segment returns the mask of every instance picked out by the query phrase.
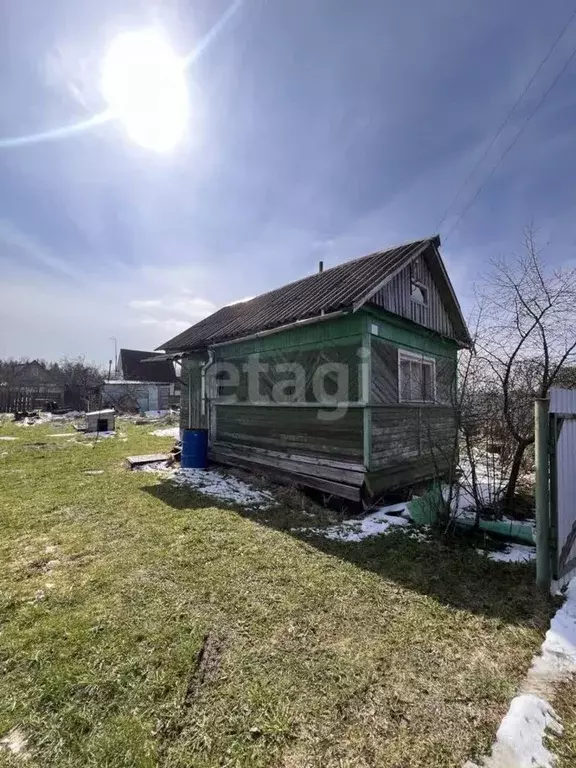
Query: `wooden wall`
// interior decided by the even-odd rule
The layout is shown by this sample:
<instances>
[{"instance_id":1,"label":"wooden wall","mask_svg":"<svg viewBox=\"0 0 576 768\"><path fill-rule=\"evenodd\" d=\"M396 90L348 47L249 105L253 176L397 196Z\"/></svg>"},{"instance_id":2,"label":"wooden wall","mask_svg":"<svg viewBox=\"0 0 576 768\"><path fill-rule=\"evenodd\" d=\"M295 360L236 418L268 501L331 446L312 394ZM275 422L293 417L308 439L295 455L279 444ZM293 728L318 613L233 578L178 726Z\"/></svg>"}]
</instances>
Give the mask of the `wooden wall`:
<instances>
[{"instance_id":1,"label":"wooden wall","mask_svg":"<svg viewBox=\"0 0 576 768\"><path fill-rule=\"evenodd\" d=\"M372 368L370 402L379 405L394 405L399 403L398 382L398 351L403 347L381 339L373 337L371 343L371 358ZM446 357L423 352L424 357L432 357L436 364L436 404L451 405L455 403L456 383L456 356ZM419 351L412 348L406 350L415 354Z\"/></svg>"},{"instance_id":2,"label":"wooden wall","mask_svg":"<svg viewBox=\"0 0 576 768\"><path fill-rule=\"evenodd\" d=\"M287 453L322 456L341 461L363 462L363 408L350 407L340 412L339 418L327 420L321 416L334 416L333 409L324 409L292 406L216 405L216 440L241 446L254 446Z\"/></svg>"},{"instance_id":3,"label":"wooden wall","mask_svg":"<svg viewBox=\"0 0 576 768\"><path fill-rule=\"evenodd\" d=\"M430 478L445 471L453 464L456 457L456 368L457 362L455 349L447 356L422 352L427 357L433 357L436 365L436 402L428 404L399 403L398 380L398 353L402 346L377 337L371 337L371 355L372 371L370 393L370 412L371 434L369 468L371 472L380 473L378 490L406 485ZM419 352L413 346L406 349L412 353Z\"/></svg>"},{"instance_id":4,"label":"wooden wall","mask_svg":"<svg viewBox=\"0 0 576 768\"><path fill-rule=\"evenodd\" d=\"M293 402L294 398L289 386L285 388L281 385L293 379L293 375L288 373L286 366L300 366L304 376L303 398L299 401L309 403L319 402L314 385L314 374L326 365L339 364L344 366L345 376L342 383L347 383L345 401L354 402L359 399L359 372L361 360L358 354L360 347L360 341L354 341L349 343L329 344L319 347L301 347L290 349L279 349L272 351L254 352L248 355L226 357L216 362L213 374L218 381L219 371L225 375L217 389L222 397L234 397L236 402L252 404L271 400L277 402ZM258 390L259 399L254 399L254 395L249 393L247 365L250 361L261 366L261 370L258 376ZM337 390L338 374L329 370L321 377L320 390L324 389L326 396L330 397ZM233 388L227 384L230 375L226 368L233 365L237 383Z\"/></svg>"},{"instance_id":5,"label":"wooden wall","mask_svg":"<svg viewBox=\"0 0 576 768\"><path fill-rule=\"evenodd\" d=\"M395 407L371 407L372 434L371 469L380 469L397 465L406 461L411 462L424 458L451 456L453 452L456 423L455 411L450 407L399 405Z\"/></svg>"},{"instance_id":6,"label":"wooden wall","mask_svg":"<svg viewBox=\"0 0 576 768\"><path fill-rule=\"evenodd\" d=\"M420 282L428 289L428 305L425 306L416 302L411 299L411 266L407 267L397 275L372 298L371 303L426 327L437 331L445 336L454 337L454 328L439 291L434 281L424 255L415 260Z\"/></svg>"}]
</instances>

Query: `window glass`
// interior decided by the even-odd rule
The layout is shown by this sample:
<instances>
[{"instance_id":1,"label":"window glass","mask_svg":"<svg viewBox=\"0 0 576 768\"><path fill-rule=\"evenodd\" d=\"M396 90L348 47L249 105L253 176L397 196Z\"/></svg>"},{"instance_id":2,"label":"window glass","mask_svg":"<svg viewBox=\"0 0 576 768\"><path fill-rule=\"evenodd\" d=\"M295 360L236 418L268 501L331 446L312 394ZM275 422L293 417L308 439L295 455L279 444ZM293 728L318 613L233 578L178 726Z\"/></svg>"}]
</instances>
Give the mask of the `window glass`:
<instances>
[{"instance_id":1,"label":"window glass","mask_svg":"<svg viewBox=\"0 0 576 768\"><path fill-rule=\"evenodd\" d=\"M435 367L432 361L421 359L419 360L413 357L401 354L399 362L399 393L401 402L433 402L435 390Z\"/></svg>"}]
</instances>

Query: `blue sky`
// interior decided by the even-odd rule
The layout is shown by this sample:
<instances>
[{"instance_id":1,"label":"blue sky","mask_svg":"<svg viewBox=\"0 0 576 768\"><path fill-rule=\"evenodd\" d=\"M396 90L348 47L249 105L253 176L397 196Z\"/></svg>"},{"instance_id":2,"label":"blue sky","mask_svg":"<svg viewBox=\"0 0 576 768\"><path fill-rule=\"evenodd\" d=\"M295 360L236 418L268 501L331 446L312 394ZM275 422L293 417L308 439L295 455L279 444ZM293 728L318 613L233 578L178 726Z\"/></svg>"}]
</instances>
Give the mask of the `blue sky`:
<instances>
[{"instance_id":1,"label":"blue sky","mask_svg":"<svg viewBox=\"0 0 576 768\"><path fill-rule=\"evenodd\" d=\"M573 0L545 4L531 0L405 0L245 0L186 72L192 113L185 140L171 154L158 154L133 144L117 123L108 123L62 140L0 149L0 355L57 358L82 354L104 363L113 351L112 335L122 346L151 349L223 304L262 292L314 271L320 258L328 266L389 245L434 233L449 202L573 10ZM120 31L158 25L165 29L180 55L194 50L230 6L227 0L184 2L33 0L11 0L0 8L0 138L26 135L85 120L103 109L98 70L107 44ZM485 268L489 257L518 248L523 226L533 220L555 263L572 261L576 235L576 63L575 59L469 212L445 241L442 251L464 308L470 305L473 281ZM576 46L576 20L439 232L444 235Z\"/></svg>"}]
</instances>

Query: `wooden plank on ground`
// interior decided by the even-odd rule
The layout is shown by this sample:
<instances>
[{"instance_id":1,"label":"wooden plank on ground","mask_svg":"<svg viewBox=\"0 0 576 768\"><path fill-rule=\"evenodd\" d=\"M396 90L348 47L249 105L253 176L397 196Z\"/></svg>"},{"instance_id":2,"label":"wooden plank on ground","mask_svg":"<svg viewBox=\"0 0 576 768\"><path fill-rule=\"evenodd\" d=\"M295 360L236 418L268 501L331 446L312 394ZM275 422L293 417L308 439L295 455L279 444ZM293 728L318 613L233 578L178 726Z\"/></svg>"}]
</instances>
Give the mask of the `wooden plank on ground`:
<instances>
[{"instance_id":1,"label":"wooden plank on ground","mask_svg":"<svg viewBox=\"0 0 576 768\"><path fill-rule=\"evenodd\" d=\"M135 467L150 463L163 462L167 461L169 458L169 454L163 453L157 453L155 454L132 456L126 457L126 464L130 469L134 469Z\"/></svg>"}]
</instances>

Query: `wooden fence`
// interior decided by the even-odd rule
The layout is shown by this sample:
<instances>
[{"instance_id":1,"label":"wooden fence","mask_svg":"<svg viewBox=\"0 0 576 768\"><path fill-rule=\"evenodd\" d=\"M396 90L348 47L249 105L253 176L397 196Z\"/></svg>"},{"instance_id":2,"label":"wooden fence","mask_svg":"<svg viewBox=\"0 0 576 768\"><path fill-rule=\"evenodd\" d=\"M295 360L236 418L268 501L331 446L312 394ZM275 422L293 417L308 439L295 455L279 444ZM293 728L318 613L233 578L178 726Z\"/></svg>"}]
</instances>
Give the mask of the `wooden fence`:
<instances>
[{"instance_id":1,"label":"wooden fence","mask_svg":"<svg viewBox=\"0 0 576 768\"><path fill-rule=\"evenodd\" d=\"M92 404L98 405L100 398L99 393L95 393L92 397L88 398L66 394L61 391L56 392L40 388L34 390L30 388L12 389L0 387L0 413L9 413L41 410L54 405L59 409L65 407L71 410L89 410Z\"/></svg>"}]
</instances>

